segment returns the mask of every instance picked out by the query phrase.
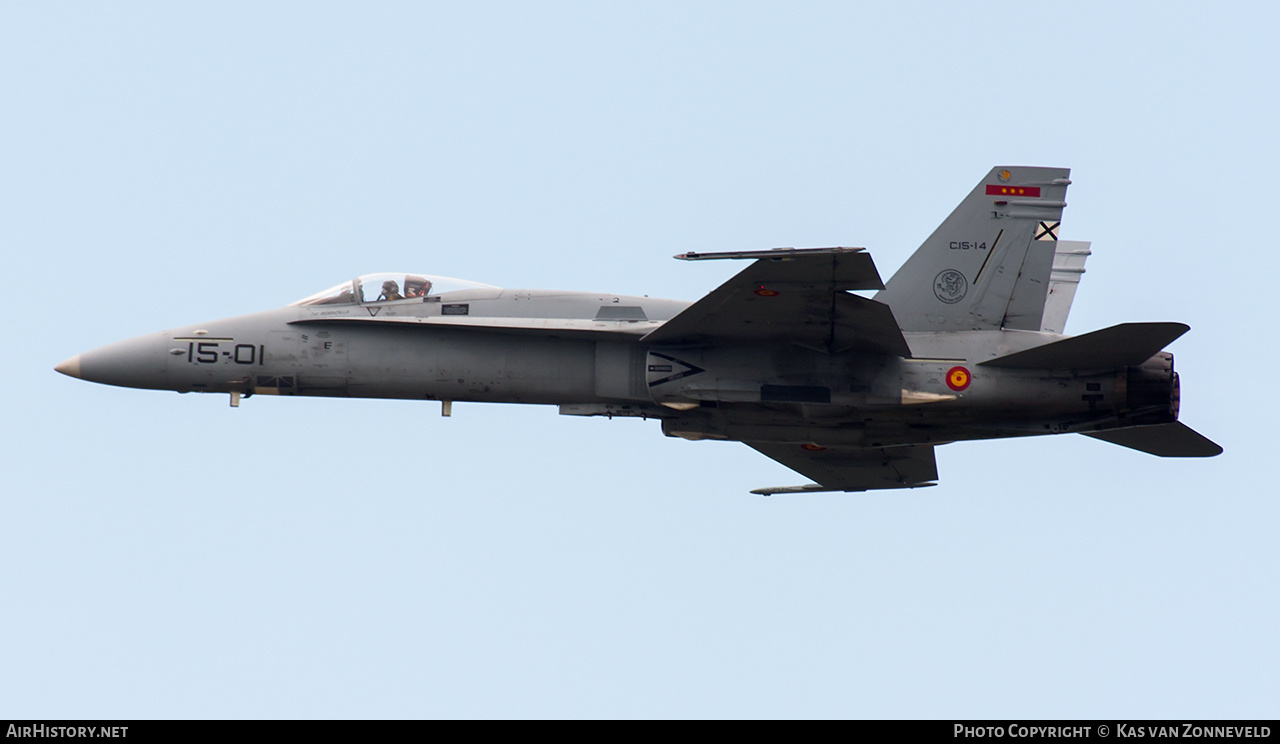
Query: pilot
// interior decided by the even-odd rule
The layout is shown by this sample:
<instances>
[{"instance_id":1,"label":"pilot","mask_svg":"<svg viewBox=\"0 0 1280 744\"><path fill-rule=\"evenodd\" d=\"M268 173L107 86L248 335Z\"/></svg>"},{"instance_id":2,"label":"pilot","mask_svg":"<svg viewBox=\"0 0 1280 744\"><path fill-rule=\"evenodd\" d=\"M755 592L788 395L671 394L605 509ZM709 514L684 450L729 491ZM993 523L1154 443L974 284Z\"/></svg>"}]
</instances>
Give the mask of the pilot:
<instances>
[{"instance_id":1,"label":"pilot","mask_svg":"<svg viewBox=\"0 0 1280 744\"><path fill-rule=\"evenodd\" d=\"M386 301L403 299L399 292L399 288L397 282L389 280L384 282L381 295L379 296L378 301Z\"/></svg>"}]
</instances>

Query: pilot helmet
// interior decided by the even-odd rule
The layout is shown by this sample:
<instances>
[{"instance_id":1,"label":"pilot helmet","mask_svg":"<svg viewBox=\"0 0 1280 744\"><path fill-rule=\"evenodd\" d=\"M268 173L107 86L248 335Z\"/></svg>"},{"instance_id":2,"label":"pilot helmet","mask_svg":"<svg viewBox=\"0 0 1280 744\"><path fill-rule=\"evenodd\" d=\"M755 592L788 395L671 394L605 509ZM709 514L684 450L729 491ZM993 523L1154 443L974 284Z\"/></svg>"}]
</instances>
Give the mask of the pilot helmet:
<instances>
[{"instance_id":1,"label":"pilot helmet","mask_svg":"<svg viewBox=\"0 0 1280 744\"><path fill-rule=\"evenodd\" d=\"M384 292L398 292L398 284L393 280L389 280L384 282L382 288Z\"/></svg>"}]
</instances>

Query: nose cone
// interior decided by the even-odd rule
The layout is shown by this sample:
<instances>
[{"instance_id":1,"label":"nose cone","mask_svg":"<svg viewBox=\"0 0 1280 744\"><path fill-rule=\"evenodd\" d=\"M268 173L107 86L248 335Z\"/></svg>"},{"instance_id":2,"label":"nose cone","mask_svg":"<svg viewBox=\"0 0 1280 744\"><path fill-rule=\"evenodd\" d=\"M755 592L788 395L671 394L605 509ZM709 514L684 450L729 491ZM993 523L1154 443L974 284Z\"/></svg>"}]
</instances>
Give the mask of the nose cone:
<instances>
[{"instance_id":1,"label":"nose cone","mask_svg":"<svg viewBox=\"0 0 1280 744\"><path fill-rule=\"evenodd\" d=\"M117 342L81 354L66 360L56 366L56 371L69 376L97 383L127 387L154 389L165 389L169 387L166 366L165 335L157 333Z\"/></svg>"},{"instance_id":2,"label":"nose cone","mask_svg":"<svg viewBox=\"0 0 1280 744\"><path fill-rule=\"evenodd\" d=\"M81 378L80 369L80 355L68 359L55 366L54 370L70 377Z\"/></svg>"}]
</instances>

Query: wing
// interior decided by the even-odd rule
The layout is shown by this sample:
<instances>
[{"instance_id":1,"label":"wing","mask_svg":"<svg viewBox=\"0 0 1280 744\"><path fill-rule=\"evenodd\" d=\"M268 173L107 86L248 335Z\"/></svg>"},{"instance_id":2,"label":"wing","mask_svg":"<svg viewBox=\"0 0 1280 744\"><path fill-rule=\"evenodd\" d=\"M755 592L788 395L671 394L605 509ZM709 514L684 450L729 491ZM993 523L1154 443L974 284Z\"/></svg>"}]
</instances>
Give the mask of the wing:
<instances>
[{"instance_id":1,"label":"wing","mask_svg":"<svg viewBox=\"0 0 1280 744\"><path fill-rule=\"evenodd\" d=\"M756 489L752 493L765 494L825 491L859 491L932 486L938 478L933 445L917 445L881 448L859 447L823 447L811 445L747 442L748 446L813 480L815 485Z\"/></svg>"},{"instance_id":2,"label":"wing","mask_svg":"<svg viewBox=\"0 0 1280 744\"><path fill-rule=\"evenodd\" d=\"M692 344L717 341L784 342L838 351L856 350L907 357L911 354L889 306L851 294L847 290L882 288L882 282L870 256L857 247L711 254L686 254L676 257L691 260L714 258L757 258L750 266L643 338L645 343Z\"/></svg>"}]
</instances>

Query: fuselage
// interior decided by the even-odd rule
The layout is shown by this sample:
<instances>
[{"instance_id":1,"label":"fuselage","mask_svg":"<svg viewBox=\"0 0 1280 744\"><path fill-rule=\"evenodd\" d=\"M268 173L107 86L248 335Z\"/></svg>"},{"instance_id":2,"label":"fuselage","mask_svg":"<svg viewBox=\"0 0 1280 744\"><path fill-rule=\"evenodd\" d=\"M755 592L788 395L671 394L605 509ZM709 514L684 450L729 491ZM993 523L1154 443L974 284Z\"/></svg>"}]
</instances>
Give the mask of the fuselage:
<instances>
[{"instance_id":1,"label":"fuselage","mask_svg":"<svg viewBox=\"0 0 1280 744\"><path fill-rule=\"evenodd\" d=\"M99 383L182 392L468 401L559 405L564 414L642 416L662 419L666 434L696 439L881 446L1054 433L1169 421L1176 417L1177 387L1170 354L1156 355L1143 368L1054 371L983 367L982 362L1063 338L1055 334L1026 331L975 331L903 334L912 351L910 358L782 343L666 346L645 343L644 336L689 306L687 302L610 294L501 289L477 284L420 297L366 300L357 284L355 294L326 292L284 308L172 329L104 346L64 362L58 371ZM1135 394L1135 375L1151 383Z\"/></svg>"},{"instance_id":2,"label":"fuselage","mask_svg":"<svg viewBox=\"0 0 1280 744\"><path fill-rule=\"evenodd\" d=\"M935 445L952 441L1074 432L1162 457L1213 457L1223 448L1178 421L1179 384L1167 346L1190 329L1178 322L1122 323L1074 337L1061 336L1091 244L1058 239L1069 178L1068 168L993 167L885 284L866 250L848 246L681 253L685 261L747 260L751 263L694 303L598 293L515 290L422 274L370 274L336 285L281 309L162 332L94 350L57 365L62 373L109 384L190 392L229 392L232 405L253 394L440 400L447 415L454 400L558 405L563 415L658 418L667 436L739 441L814 481L805 485L756 489L760 494L917 488L937 483Z\"/></svg>"}]
</instances>

